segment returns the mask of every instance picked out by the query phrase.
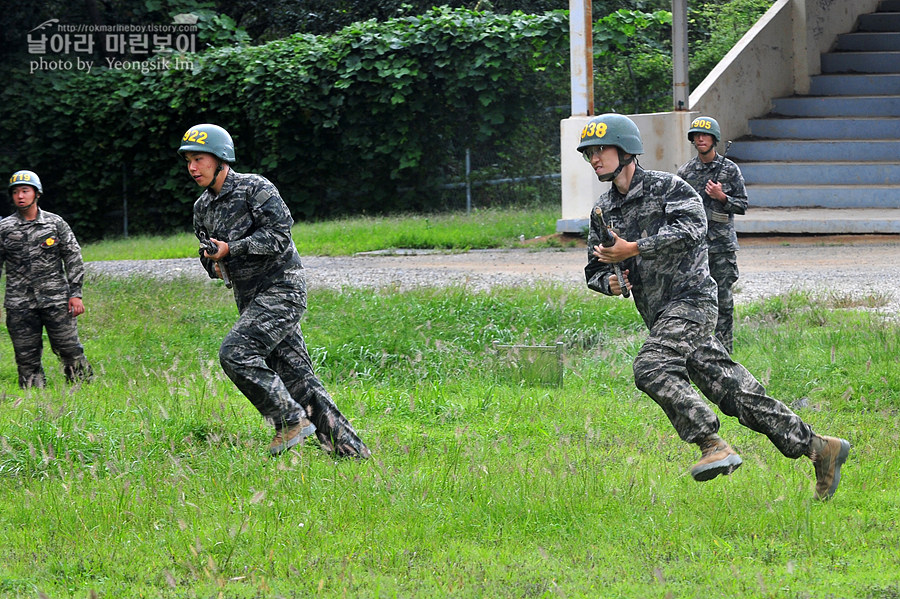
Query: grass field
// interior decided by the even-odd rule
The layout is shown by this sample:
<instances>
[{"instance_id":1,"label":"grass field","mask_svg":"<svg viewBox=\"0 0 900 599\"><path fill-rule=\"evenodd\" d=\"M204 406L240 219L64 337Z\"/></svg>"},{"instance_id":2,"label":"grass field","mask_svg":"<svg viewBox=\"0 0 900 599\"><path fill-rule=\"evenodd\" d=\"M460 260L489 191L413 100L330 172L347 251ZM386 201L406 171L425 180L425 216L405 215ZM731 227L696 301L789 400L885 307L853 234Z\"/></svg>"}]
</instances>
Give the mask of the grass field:
<instances>
[{"instance_id":1,"label":"grass field","mask_svg":"<svg viewBox=\"0 0 900 599\"><path fill-rule=\"evenodd\" d=\"M554 238L536 242L534 238L546 238L554 233L560 207L556 205L531 207L524 209L490 209L474 210L468 214L463 212L427 215L410 215L387 217L357 217L321 222L298 222L292 229L293 239L301 255L349 255L360 252L391 248L464 250L475 248L498 248L521 247L525 241L530 246L559 247L559 242ZM85 261L193 257L197 255L197 242L193 234L185 233L167 236L109 240L85 245L83 252Z\"/></svg>"},{"instance_id":2,"label":"grass field","mask_svg":"<svg viewBox=\"0 0 900 599\"><path fill-rule=\"evenodd\" d=\"M97 375L90 385L67 387L49 348L45 357L49 388L22 392L17 387L8 333L0 330L0 597L603 597L900 598L898 511L900 347L897 323L870 313L843 309L840 299L790 295L739 307L734 355L819 432L847 437L854 446L833 501L813 502L814 473L809 459L787 460L765 439L725 417L721 432L743 456L744 465L731 476L697 484L687 473L700 451L679 441L660 409L633 387L630 363L645 334L631 302L560 287L480 292L463 289L312 291L303 329L320 376L373 452L371 461L333 461L313 441L276 459L266 455L271 430L221 372L216 359L219 342L237 315L232 298L219 282L182 280L169 283L94 277L87 281L88 312L80 319L81 335ZM492 346L494 340L507 344L564 344L564 382L561 388L519 380Z\"/></svg>"}]
</instances>

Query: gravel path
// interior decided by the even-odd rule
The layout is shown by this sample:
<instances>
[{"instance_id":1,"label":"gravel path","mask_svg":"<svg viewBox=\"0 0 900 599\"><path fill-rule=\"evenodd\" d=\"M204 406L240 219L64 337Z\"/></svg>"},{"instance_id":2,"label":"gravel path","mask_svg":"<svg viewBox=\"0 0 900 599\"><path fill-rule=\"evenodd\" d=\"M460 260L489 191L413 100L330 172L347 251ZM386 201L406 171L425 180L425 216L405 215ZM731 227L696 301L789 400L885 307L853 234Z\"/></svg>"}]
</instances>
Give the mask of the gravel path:
<instances>
[{"instance_id":1,"label":"gravel path","mask_svg":"<svg viewBox=\"0 0 900 599\"><path fill-rule=\"evenodd\" d=\"M736 301L749 301L794 290L808 290L845 296L877 295L888 302L884 309L895 314L900 313L900 237L894 236L866 237L764 238L741 239L742 250L737 254L741 276L737 284ZM393 287L401 290L430 285L465 285L471 289L481 290L500 285L532 286L544 282L555 282L584 287L583 269L586 262L586 249L577 248L561 250L477 250L461 253L418 252L370 253L348 257L302 257L310 287L340 288L345 287ZM191 258L149 261L88 262L88 273L121 276L136 274L166 278L185 276L207 278L198 260Z\"/></svg>"}]
</instances>

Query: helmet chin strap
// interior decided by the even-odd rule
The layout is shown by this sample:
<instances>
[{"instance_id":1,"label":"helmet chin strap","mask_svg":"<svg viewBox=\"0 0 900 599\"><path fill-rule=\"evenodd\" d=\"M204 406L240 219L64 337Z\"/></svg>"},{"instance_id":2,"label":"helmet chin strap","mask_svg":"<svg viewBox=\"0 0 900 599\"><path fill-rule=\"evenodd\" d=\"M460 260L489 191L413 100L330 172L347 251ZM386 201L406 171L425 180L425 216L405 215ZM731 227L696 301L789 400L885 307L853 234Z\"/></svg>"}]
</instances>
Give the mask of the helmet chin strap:
<instances>
[{"instance_id":1,"label":"helmet chin strap","mask_svg":"<svg viewBox=\"0 0 900 599\"><path fill-rule=\"evenodd\" d=\"M611 173L604 175L598 175L598 179L602 182L609 182L614 180L628 164L631 164L634 160L634 155L631 155L628 159L624 159L626 154L621 148L617 148L618 150L619 166Z\"/></svg>"},{"instance_id":2,"label":"helmet chin strap","mask_svg":"<svg viewBox=\"0 0 900 599\"><path fill-rule=\"evenodd\" d=\"M217 167L215 171L211 182L207 189L211 193L215 193L213 189L212 189L216 181L219 174L223 169L223 161L217 158Z\"/></svg>"}]
</instances>

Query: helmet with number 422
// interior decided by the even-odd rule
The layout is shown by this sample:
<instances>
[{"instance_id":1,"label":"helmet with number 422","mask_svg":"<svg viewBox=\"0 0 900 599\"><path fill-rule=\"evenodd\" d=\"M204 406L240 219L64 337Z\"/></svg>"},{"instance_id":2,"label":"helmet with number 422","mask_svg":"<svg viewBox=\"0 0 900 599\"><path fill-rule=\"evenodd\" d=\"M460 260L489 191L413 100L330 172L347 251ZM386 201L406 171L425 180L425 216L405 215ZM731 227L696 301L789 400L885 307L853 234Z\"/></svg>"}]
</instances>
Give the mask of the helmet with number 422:
<instances>
[{"instance_id":1,"label":"helmet with number 422","mask_svg":"<svg viewBox=\"0 0 900 599\"><path fill-rule=\"evenodd\" d=\"M209 123L196 125L186 130L177 153L183 157L186 152L204 152L209 153L228 163L235 163L235 152L234 143L230 134L223 127Z\"/></svg>"},{"instance_id":2,"label":"helmet with number 422","mask_svg":"<svg viewBox=\"0 0 900 599\"><path fill-rule=\"evenodd\" d=\"M705 133L713 136L716 144L721 140L720 126L714 118L706 116L699 116L692 121L689 130L687 134L688 140L692 142L694 133Z\"/></svg>"},{"instance_id":3,"label":"helmet with number 422","mask_svg":"<svg viewBox=\"0 0 900 599\"><path fill-rule=\"evenodd\" d=\"M29 170L18 170L9 178L8 191L11 195L12 191L12 188L19 185L29 185L35 188L38 194L43 194L42 185L40 179L37 174Z\"/></svg>"},{"instance_id":4,"label":"helmet with number 422","mask_svg":"<svg viewBox=\"0 0 900 599\"><path fill-rule=\"evenodd\" d=\"M643 146L640 132L637 126L629 117L614 113L608 113L593 117L582 130L580 142L577 149L580 153L590 146L616 146L628 154L636 155L643 154Z\"/></svg>"}]
</instances>

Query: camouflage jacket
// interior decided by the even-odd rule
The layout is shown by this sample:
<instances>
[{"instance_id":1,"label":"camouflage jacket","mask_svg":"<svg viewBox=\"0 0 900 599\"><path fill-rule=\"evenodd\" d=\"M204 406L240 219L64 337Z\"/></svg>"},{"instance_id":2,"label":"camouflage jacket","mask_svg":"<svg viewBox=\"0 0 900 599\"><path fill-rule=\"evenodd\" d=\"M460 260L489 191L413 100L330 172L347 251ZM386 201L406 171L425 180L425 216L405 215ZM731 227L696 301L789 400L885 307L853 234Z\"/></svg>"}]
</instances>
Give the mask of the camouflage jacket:
<instances>
[{"instance_id":1,"label":"camouflage jacket","mask_svg":"<svg viewBox=\"0 0 900 599\"><path fill-rule=\"evenodd\" d=\"M717 290L715 282L710 275L705 237L707 226L706 217L700 197L685 181L669 173L645 170L637 166L627 194L623 196L614 185L598 199L595 208L600 207L609 226L623 239L637 242L640 254L620 263L623 273L627 268L636 307L649 329L663 313L699 322L714 318L717 310ZM609 276L614 273L612 265L601 262L592 255L592 249L599 244L600 235L597 229L597 220L592 218L588 241L588 261L585 272L588 288L609 295Z\"/></svg>"},{"instance_id":2,"label":"camouflage jacket","mask_svg":"<svg viewBox=\"0 0 900 599\"><path fill-rule=\"evenodd\" d=\"M708 221L707 239L710 253L733 252L739 249L734 223L734 214L745 214L748 204L747 193L740 169L733 161L721 156L706 164L696 156L677 169L677 174L694 188L702 198ZM706 183L716 175L721 159L722 167L718 174L717 181L722 184L722 189L727 198L725 203L708 197L705 192Z\"/></svg>"},{"instance_id":3,"label":"camouflage jacket","mask_svg":"<svg viewBox=\"0 0 900 599\"><path fill-rule=\"evenodd\" d=\"M30 221L24 219L16 212L0 221L0 270L6 265L6 290L4 306L8 309L32 309L67 303L71 297L82 297L83 282L85 271L80 247L69 225L59 215L39 209L36 218Z\"/></svg>"},{"instance_id":4,"label":"camouflage jacket","mask_svg":"<svg viewBox=\"0 0 900 599\"><path fill-rule=\"evenodd\" d=\"M224 261L229 270L237 303L240 310L258 294L277 284L286 294L299 293L305 299L305 282L301 261L291 236L292 216L276 187L264 177L253 174L242 174L230 169L218 195L207 190L195 201L193 213L193 226L196 235L205 232L212 238L227 242L229 246L229 254ZM201 256L201 262L211 277L215 278L214 263Z\"/></svg>"}]
</instances>

